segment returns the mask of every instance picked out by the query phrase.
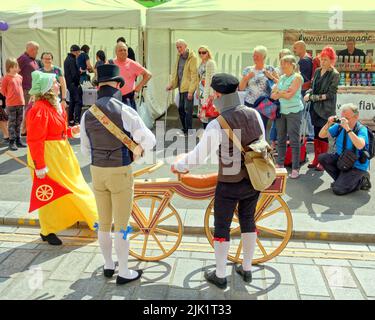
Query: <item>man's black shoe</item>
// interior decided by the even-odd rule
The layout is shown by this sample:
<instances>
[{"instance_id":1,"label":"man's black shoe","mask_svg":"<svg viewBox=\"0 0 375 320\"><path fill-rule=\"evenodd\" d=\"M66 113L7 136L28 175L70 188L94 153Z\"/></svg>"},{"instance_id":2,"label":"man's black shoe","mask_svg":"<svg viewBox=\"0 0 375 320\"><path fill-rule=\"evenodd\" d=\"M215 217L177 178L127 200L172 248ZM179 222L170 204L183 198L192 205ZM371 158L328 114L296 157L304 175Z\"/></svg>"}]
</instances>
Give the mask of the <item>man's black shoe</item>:
<instances>
[{"instance_id":1,"label":"man's black shoe","mask_svg":"<svg viewBox=\"0 0 375 320\"><path fill-rule=\"evenodd\" d=\"M235 266L235 271L242 277L245 282L250 283L252 280L252 272L250 271L244 271L242 265L238 265L240 266Z\"/></svg>"},{"instance_id":2,"label":"man's black shoe","mask_svg":"<svg viewBox=\"0 0 375 320\"><path fill-rule=\"evenodd\" d=\"M19 137L16 141L16 146L19 148L26 148L27 146L22 142L20 138Z\"/></svg>"},{"instance_id":3,"label":"man's black shoe","mask_svg":"<svg viewBox=\"0 0 375 320\"><path fill-rule=\"evenodd\" d=\"M51 233L46 236L45 236L41 234L40 235L43 241L47 241L50 245L62 245L62 241L55 235L57 234Z\"/></svg>"},{"instance_id":4,"label":"man's black shoe","mask_svg":"<svg viewBox=\"0 0 375 320\"><path fill-rule=\"evenodd\" d=\"M209 282L215 285L219 288L222 289L226 289L227 285L227 279L225 278L220 278L216 276L216 270L210 272L206 271L204 275L205 279Z\"/></svg>"},{"instance_id":5,"label":"man's black shoe","mask_svg":"<svg viewBox=\"0 0 375 320\"><path fill-rule=\"evenodd\" d=\"M129 283L133 281L135 281L139 279L139 277L140 279L143 273L143 270L133 270L138 273L138 275L137 277L133 279L129 279L118 276L117 276L116 280L116 284L119 285L121 285Z\"/></svg>"},{"instance_id":6,"label":"man's black shoe","mask_svg":"<svg viewBox=\"0 0 375 320\"><path fill-rule=\"evenodd\" d=\"M104 269L103 267L103 273L105 277L110 278L114 275L115 271L114 269Z\"/></svg>"},{"instance_id":7,"label":"man's black shoe","mask_svg":"<svg viewBox=\"0 0 375 320\"><path fill-rule=\"evenodd\" d=\"M14 140L10 140L9 143L9 150L15 151L19 150L18 149L16 145Z\"/></svg>"},{"instance_id":8,"label":"man's black shoe","mask_svg":"<svg viewBox=\"0 0 375 320\"><path fill-rule=\"evenodd\" d=\"M370 181L369 177L365 176L362 179L361 185L360 189L363 190L367 190L371 189L372 186Z\"/></svg>"}]
</instances>

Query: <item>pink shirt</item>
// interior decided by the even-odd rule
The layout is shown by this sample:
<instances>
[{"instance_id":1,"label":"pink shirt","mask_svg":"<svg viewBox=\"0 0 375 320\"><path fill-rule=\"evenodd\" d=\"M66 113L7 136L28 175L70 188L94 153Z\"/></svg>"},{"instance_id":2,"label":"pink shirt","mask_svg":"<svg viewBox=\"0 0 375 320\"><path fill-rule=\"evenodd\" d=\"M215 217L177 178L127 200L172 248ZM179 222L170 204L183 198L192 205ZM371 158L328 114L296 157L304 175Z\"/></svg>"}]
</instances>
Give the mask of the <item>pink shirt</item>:
<instances>
[{"instance_id":1,"label":"pink shirt","mask_svg":"<svg viewBox=\"0 0 375 320\"><path fill-rule=\"evenodd\" d=\"M23 77L18 74L14 76L8 74L3 78L1 87L2 93L6 99L6 107L20 106L24 106L25 104L24 94L22 86L22 78Z\"/></svg>"},{"instance_id":2,"label":"pink shirt","mask_svg":"<svg viewBox=\"0 0 375 320\"><path fill-rule=\"evenodd\" d=\"M127 58L125 62L120 62L116 59L113 60L116 65L120 68L120 75L124 78L125 82L125 84L120 90L123 96L124 95L125 95L133 91L134 91L135 87L136 78L143 73L146 69L141 65L139 63Z\"/></svg>"}]
</instances>

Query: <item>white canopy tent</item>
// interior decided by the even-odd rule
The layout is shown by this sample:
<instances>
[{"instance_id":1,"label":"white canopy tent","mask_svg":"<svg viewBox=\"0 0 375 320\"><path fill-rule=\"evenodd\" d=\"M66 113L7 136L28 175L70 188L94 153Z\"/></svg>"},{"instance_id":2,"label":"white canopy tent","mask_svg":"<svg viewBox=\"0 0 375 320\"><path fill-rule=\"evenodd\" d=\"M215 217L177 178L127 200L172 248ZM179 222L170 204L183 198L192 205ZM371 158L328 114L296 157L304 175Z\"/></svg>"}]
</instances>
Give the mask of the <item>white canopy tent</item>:
<instances>
[{"instance_id":1,"label":"white canopy tent","mask_svg":"<svg viewBox=\"0 0 375 320\"><path fill-rule=\"evenodd\" d=\"M19 0L2 3L0 10L0 20L5 21L9 26L8 30L0 33L2 40L2 57L12 56L17 57L24 51L26 42L32 40L40 43L40 52L51 51L55 57L55 63L61 65L71 45L75 43L79 45L87 44L91 47L90 56L93 62L95 53L99 49L104 50L110 58L112 57L116 39L120 36L124 36L140 58L142 52L141 37L145 19L145 8L132 0L66 0L62 1L52 0Z\"/></svg>"},{"instance_id":2,"label":"white canopy tent","mask_svg":"<svg viewBox=\"0 0 375 320\"><path fill-rule=\"evenodd\" d=\"M153 71L154 76L149 86L149 90L160 113L164 112L166 105L167 94L163 88L168 82L168 78L176 59L175 40L182 38L186 40L190 48L196 52L200 44L207 44L213 52L219 71L232 73L240 77L244 66L252 64L251 51L257 45L265 45L268 49L268 56L267 63L275 65L278 59L278 52L283 46L284 30L326 30L333 29L354 30L375 30L375 1L371 0L354 1L350 0L337 1L337 5L332 4L332 1L316 0L308 6L303 2L299 1L259 0L204 0L174 0L165 4L147 10L146 15L147 36L146 41L147 58L148 68Z\"/></svg>"}]
</instances>

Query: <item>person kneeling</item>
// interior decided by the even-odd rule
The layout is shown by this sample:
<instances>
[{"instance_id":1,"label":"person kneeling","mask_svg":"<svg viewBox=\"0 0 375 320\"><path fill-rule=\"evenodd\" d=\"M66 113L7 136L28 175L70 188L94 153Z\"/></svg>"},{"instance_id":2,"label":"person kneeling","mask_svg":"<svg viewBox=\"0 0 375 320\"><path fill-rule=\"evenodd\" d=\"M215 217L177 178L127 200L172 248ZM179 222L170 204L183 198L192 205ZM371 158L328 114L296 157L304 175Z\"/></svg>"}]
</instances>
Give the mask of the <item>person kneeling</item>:
<instances>
[{"instance_id":1,"label":"person kneeling","mask_svg":"<svg viewBox=\"0 0 375 320\"><path fill-rule=\"evenodd\" d=\"M341 120L334 116L330 117L327 123L321 130L319 134L319 138L326 138L329 136L336 138L336 153L326 153L319 155L319 162L334 180L334 183L331 184L332 190L336 195L342 195L359 190L367 190L371 188L370 177L368 172L369 164L369 160L366 156L365 150L369 148L369 140L367 128L359 122L359 110L357 106L353 104L346 104L341 107L342 112L341 115Z\"/></svg>"}]
</instances>

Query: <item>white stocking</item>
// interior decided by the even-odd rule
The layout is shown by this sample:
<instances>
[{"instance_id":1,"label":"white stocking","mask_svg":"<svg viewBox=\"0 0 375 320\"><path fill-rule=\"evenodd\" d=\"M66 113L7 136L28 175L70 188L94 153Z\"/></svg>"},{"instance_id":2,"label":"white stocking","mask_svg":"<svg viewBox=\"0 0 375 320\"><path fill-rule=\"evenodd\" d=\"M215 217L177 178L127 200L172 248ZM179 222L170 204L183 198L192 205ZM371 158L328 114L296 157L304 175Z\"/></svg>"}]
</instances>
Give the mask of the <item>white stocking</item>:
<instances>
[{"instance_id":1,"label":"white stocking","mask_svg":"<svg viewBox=\"0 0 375 320\"><path fill-rule=\"evenodd\" d=\"M257 236L257 232L252 232L250 233L243 233L241 234L243 249L243 259L242 266L244 271L251 271L252 264L252 260L254 255Z\"/></svg>"},{"instance_id":2,"label":"white stocking","mask_svg":"<svg viewBox=\"0 0 375 320\"><path fill-rule=\"evenodd\" d=\"M129 279L133 279L137 277L138 276L138 272L128 269L129 244L129 240L124 240L123 238L123 234L116 231L115 236L115 250L118 258L119 266L119 271L118 275L123 278Z\"/></svg>"},{"instance_id":3,"label":"white stocking","mask_svg":"<svg viewBox=\"0 0 375 320\"><path fill-rule=\"evenodd\" d=\"M217 241L214 241L214 245L216 264L216 276L220 278L225 278L226 276L226 270L228 251L229 253L230 242L228 241L221 242Z\"/></svg>"},{"instance_id":4,"label":"white stocking","mask_svg":"<svg viewBox=\"0 0 375 320\"><path fill-rule=\"evenodd\" d=\"M98 239L101 251L105 262L104 269L109 269L114 270L115 266L114 262L112 258L112 242L111 233L109 232L105 232L99 231L98 234Z\"/></svg>"}]
</instances>

